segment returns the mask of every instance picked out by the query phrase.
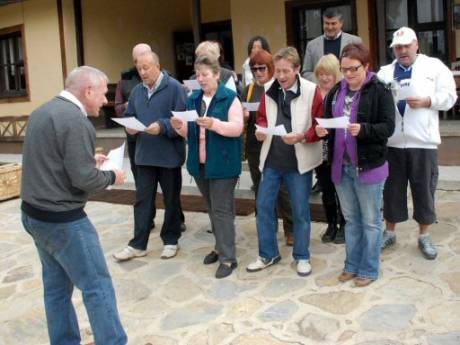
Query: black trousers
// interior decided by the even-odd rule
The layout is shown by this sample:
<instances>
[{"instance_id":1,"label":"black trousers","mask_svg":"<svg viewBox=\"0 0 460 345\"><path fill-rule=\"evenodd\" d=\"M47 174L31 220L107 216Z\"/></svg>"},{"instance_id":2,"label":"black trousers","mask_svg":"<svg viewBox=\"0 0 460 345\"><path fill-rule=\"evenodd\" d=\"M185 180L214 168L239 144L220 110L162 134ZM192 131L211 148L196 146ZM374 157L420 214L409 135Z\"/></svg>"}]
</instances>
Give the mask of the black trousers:
<instances>
[{"instance_id":1,"label":"black trousers","mask_svg":"<svg viewBox=\"0 0 460 345\"><path fill-rule=\"evenodd\" d=\"M182 181L181 172L181 167L173 168L168 168L137 165L137 174L136 199L134 207L134 237L129 243L130 246L137 249L145 250L147 246L154 214L154 208L156 196L156 190L159 182L162 191L165 208L164 220L160 235L162 240L165 245L176 245L181 235L181 215L182 211L180 197Z\"/></svg>"},{"instance_id":2,"label":"black trousers","mask_svg":"<svg viewBox=\"0 0 460 345\"><path fill-rule=\"evenodd\" d=\"M439 174L437 160L437 149L432 149L410 148L404 149L389 147L388 150L389 175L386 181L383 194L384 204L384 219L392 223L397 223L402 222L408 219L407 194L408 183L410 186L413 203L413 218L420 224L432 224L436 221L435 200L435 193Z\"/></svg>"},{"instance_id":3,"label":"black trousers","mask_svg":"<svg viewBox=\"0 0 460 345\"><path fill-rule=\"evenodd\" d=\"M328 224L344 224L345 222L341 209L338 197L335 188L334 184L331 178L331 166L327 161L322 161L324 162L315 169L316 174L322 189L322 201L325 211Z\"/></svg>"}]
</instances>

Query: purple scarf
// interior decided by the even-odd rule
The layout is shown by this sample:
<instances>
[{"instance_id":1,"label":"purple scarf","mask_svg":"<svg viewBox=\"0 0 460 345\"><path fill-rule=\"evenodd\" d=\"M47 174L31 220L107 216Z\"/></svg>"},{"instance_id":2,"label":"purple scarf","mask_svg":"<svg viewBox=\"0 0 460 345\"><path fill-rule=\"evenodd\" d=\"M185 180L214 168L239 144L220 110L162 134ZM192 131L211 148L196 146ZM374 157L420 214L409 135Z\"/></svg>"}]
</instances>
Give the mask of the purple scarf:
<instances>
[{"instance_id":1,"label":"purple scarf","mask_svg":"<svg viewBox=\"0 0 460 345\"><path fill-rule=\"evenodd\" d=\"M357 146L357 141L355 137L348 133L346 134L346 129L336 129L332 165L332 181L337 184L341 182L342 174L342 168L344 155L346 150L353 166L357 167L358 163ZM363 183L374 183L382 181L388 176L388 165L386 163L382 166L359 174L360 181ZM342 117L345 104L345 98L348 92L348 84L345 79L342 79L336 98L336 102L333 111L333 117ZM350 123L357 123L357 112L362 89L368 83L374 78L375 74L374 72L368 72L362 86L354 95L352 100L350 116Z\"/></svg>"}]
</instances>

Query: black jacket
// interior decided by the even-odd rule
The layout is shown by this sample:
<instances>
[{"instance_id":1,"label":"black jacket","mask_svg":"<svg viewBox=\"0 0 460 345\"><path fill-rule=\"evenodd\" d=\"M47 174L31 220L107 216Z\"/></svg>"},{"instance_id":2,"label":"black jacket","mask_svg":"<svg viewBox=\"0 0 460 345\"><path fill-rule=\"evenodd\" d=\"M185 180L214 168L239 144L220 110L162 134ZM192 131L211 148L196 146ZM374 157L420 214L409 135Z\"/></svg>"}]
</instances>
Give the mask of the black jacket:
<instances>
[{"instance_id":1,"label":"black jacket","mask_svg":"<svg viewBox=\"0 0 460 345\"><path fill-rule=\"evenodd\" d=\"M395 107L393 97L389 88L375 77L366 84L361 92L358 108L357 117L357 122L361 124L361 128L357 138L358 169L361 171L368 170L378 167L385 163L387 154L387 139L392 135L395 125ZM324 118L333 118L332 109L340 86L340 82L333 87L324 100L325 106L325 111ZM332 162L332 154L334 146L335 130L329 130L328 141L328 146L329 162Z\"/></svg>"}]
</instances>

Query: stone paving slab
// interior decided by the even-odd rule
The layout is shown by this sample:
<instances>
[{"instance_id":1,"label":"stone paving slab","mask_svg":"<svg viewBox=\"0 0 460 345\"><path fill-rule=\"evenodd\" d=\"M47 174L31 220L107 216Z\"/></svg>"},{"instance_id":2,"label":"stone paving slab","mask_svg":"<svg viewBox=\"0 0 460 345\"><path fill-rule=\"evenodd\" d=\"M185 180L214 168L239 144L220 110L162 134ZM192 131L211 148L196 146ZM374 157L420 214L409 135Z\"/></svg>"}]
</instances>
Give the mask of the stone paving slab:
<instances>
[{"instance_id":1,"label":"stone paving slab","mask_svg":"<svg viewBox=\"0 0 460 345\"><path fill-rule=\"evenodd\" d=\"M121 318L129 337L129 345L212 345L216 344L231 345L333 344L350 345L460 345L460 192L437 191L437 204L440 220L432 229L434 242L439 251L438 260L428 261L422 258L416 246L417 225L411 220L398 227L398 245L382 253L381 278L366 288L355 288L351 282L343 284L336 279L342 269L344 257L344 245L322 244L319 237L325 230L325 224L313 222L311 246L313 273L307 277L297 277L292 263L291 248L284 246L280 230L279 244L283 259L279 264L258 273L247 274L244 267L257 256L257 240L254 216L236 217L239 268L228 278L220 281L214 278L216 265L202 265L202 259L213 247L213 236L205 232L209 223L206 213L186 213L187 230L180 241L181 248L176 258L166 261L159 259L162 248L158 234L164 210L158 210L157 227L150 237L148 256L120 264L113 261L111 255L126 244L132 233L132 207L93 202L89 203L86 210L98 230L115 286ZM41 268L34 245L20 224L19 199L0 203L0 345L32 344L37 345L48 344L42 295ZM91 331L80 293L76 291L73 298L79 319L83 343L92 341Z\"/></svg>"}]
</instances>

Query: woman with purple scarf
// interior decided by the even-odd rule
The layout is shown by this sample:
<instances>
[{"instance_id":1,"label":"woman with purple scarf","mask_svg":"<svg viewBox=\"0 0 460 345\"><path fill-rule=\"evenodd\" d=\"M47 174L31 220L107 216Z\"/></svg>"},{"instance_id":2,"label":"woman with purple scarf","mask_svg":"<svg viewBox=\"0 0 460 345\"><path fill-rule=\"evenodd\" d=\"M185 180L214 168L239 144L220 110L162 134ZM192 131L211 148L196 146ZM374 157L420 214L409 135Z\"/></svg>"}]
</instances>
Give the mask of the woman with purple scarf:
<instances>
[{"instance_id":1,"label":"woman with purple scarf","mask_svg":"<svg viewBox=\"0 0 460 345\"><path fill-rule=\"evenodd\" d=\"M329 158L332 163L332 176L346 222L345 229L346 256L344 270L338 278L342 283L354 279L355 286L360 287L367 286L378 278L383 227L381 212L383 185L388 174L387 151L386 144L394 129L394 103L390 89L377 79L376 75L369 70L369 50L362 44L348 44L343 50L340 59L340 69L345 78L333 87L325 99L325 118L340 117L345 116L349 123L346 129L327 129L320 126L315 127L318 137L328 137Z\"/></svg>"}]
</instances>

